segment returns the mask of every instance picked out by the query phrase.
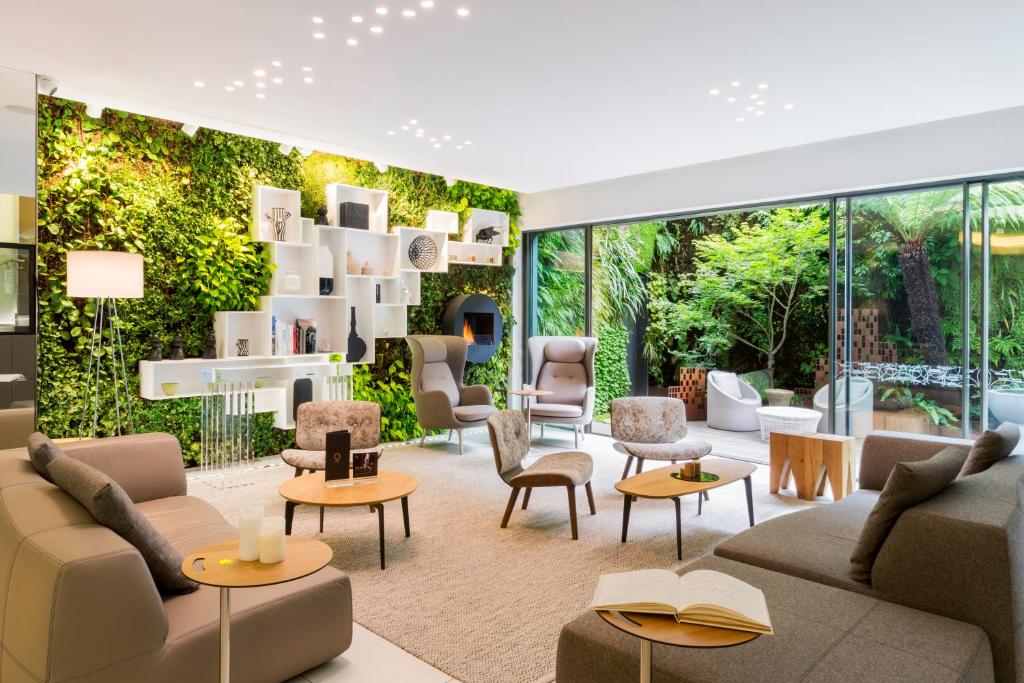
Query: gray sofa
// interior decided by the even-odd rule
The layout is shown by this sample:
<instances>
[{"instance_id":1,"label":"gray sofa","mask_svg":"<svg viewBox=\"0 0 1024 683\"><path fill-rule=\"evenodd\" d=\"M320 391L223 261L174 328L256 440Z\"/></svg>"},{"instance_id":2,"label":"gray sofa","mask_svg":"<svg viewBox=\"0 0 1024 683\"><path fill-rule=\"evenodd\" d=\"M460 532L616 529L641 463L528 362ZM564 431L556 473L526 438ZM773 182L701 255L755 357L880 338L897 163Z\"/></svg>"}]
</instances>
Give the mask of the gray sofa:
<instances>
[{"instance_id":1,"label":"gray sofa","mask_svg":"<svg viewBox=\"0 0 1024 683\"><path fill-rule=\"evenodd\" d=\"M0 451L0 682L73 681L77 683L168 683L182 681L214 683L218 678L218 589L202 586L192 594L161 596L138 550L111 530L98 524L81 504L35 472L24 449ZM352 599L349 578L330 566L302 579L277 585L231 591L231 678L236 681L275 683L297 675L346 651L352 639ZM147 434L68 444L65 452L105 472L123 487L137 507L178 552L184 555L212 543L237 537L237 532L210 504L186 494L186 480L178 441L168 434Z\"/></svg>"},{"instance_id":2,"label":"gray sofa","mask_svg":"<svg viewBox=\"0 0 1024 683\"><path fill-rule=\"evenodd\" d=\"M654 663L657 681L1024 681L1024 530L1022 512L1024 456L1011 456L983 472L957 480L937 496L906 511L897 522L873 566L870 586L849 579L849 558L864 522L895 463L925 459L949 445L969 447L968 441L877 432L865 439L860 469L860 489L839 502L771 519L720 544L713 555L698 559L684 569L708 568L726 572L760 587L766 596L777 634L726 650L698 650L655 646ZM636 641L587 612L563 628L558 647L557 682L636 680L639 650Z\"/></svg>"}]
</instances>

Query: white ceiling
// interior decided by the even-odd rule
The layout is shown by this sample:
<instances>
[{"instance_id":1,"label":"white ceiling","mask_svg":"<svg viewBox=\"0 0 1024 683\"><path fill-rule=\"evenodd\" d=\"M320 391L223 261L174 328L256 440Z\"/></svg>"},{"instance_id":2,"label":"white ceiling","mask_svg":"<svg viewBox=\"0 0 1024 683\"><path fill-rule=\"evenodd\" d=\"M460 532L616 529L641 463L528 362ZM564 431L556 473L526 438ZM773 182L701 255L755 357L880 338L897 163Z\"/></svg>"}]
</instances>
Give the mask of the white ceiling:
<instances>
[{"instance_id":1,"label":"white ceiling","mask_svg":"<svg viewBox=\"0 0 1024 683\"><path fill-rule=\"evenodd\" d=\"M162 2L131 0L4 0L0 64L58 77L62 95L402 166L527 191L561 187L1024 104L1024 1L1008 0L439 0L427 11L415 0L185 0ZM763 95L765 115L757 117L743 110L753 92ZM266 68L266 99L256 99L253 69ZM313 66L314 84L304 84L300 66ZM246 83L232 93L224 90L236 78ZM407 133L399 127L413 118L420 122ZM382 19L373 9L383 4L390 12ZM402 9L415 9L417 17L402 18ZM353 13L366 17L362 25L351 23ZM455 15L458 6L470 10L468 18ZM371 24L384 28L380 36L369 33ZM467 140L473 144L458 151L454 143ZM285 80L278 86L268 80L276 74Z\"/></svg>"}]
</instances>

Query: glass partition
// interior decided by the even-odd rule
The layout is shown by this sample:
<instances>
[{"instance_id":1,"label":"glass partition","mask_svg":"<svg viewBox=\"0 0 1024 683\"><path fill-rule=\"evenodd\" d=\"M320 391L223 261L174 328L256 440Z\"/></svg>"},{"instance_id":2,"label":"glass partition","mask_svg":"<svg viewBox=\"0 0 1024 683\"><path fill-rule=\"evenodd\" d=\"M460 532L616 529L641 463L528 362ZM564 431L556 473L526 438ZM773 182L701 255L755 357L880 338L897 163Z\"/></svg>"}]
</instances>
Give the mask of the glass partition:
<instances>
[{"instance_id":1,"label":"glass partition","mask_svg":"<svg viewBox=\"0 0 1024 683\"><path fill-rule=\"evenodd\" d=\"M537 234L532 240L533 268L534 283L533 290L531 336L584 336L586 328L586 269L585 234L583 229L571 229Z\"/></svg>"}]
</instances>

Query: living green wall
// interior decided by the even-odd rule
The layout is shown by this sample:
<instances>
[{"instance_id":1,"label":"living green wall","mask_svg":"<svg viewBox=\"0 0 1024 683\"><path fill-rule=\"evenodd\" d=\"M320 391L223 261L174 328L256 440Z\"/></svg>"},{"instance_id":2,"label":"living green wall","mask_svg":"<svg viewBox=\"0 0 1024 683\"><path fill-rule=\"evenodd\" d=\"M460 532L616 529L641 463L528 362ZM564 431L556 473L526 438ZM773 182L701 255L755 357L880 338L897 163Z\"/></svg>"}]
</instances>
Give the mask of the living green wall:
<instances>
[{"instance_id":1,"label":"living green wall","mask_svg":"<svg viewBox=\"0 0 1024 683\"><path fill-rule=\"evenodd\" d=\"M140 252L145 258L146 293L143 299L118 301L136 432L165 430L179 437L188 462L199 453L199 399L144 401L138 397L137 361L147 357L150 335L158 335L166 354L173 336L182 335L186 357L199 357L217 310L253 310L271 275L261 247L247 238L253 186L262 184L302 191L303 216L314 217L328 183L337 182L389 190L390 225L423 225L429 208L465 212L471 207L501 210L512 216L513 238L502 267L452 266L449 273L422 275L421 306L409 308L409 333L437 333L445 302L462 293L488 292L500 305L507 329L511 327L512 253L518 241L519 204L514 192L459 181L449 188L442 177L395 168L381 174L370 162L323 154L281 154L276 143L204 129L191 139L175 123L107 109L99 121L85 115L83 105L44 96L39 102L39 266L38 400L40 429L55 438L79 433L83 405L82 393L92 339L93 302L66 297L64 286L66 251L88 249ZM357 367L356 397L381 403L385 441L403 440L420 436L408 383L409 353L403 340L378 340L376 364ZM469 367L467 380L489 385L502 406L513 353L508 335L489 362ZM293 443L293 432L273 429L269 414L257 418L253 439L256 454L272 454ZM110 435L115 428L111 383L106 375L99 432ZM110 362L99 349L95 359L105 374Z\"/></svg>"}]
</instances>

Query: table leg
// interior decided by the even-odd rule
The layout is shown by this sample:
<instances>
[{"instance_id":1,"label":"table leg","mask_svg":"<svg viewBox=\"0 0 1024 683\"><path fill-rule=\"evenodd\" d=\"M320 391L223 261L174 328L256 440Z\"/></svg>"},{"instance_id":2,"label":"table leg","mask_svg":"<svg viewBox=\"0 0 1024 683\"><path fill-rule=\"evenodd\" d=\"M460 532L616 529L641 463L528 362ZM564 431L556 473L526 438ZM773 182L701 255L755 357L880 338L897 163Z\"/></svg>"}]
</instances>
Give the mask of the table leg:
<instances>
[{"instance_id":1,"label":"table leg","mask_svg":"<svg viewBox=\"0 0 1024 683\"><path fill-rule=\"evenodd\" d=\"M625 543L627 539L627 535L630 511L632 502L632 496L628 495L624 495L624 504L622 528L621 542Z\"/></svg>"},{"instance_id":2,"label":"table leg","mask_svg":"<svg viewBox=\"0 0 1024 683\"><path fill-rule=\"evenodd\" d=\"M682 545L681 522L681 502L679 496L672 498L675 507L676 519L676 535L677 555L677 559L681 561L682 559ZM698 494L698 500L702 499Z\"/></svg>"},{"instance_id":3,"label":"table leg","mask_svg":"<svg viewBox=\"0 0 1024 683\"><path fill-rule=\"evenodd\" d=\"M744 478L744 483L746 495L749 523L752 528L755 524L754 517L752 495L752 483L751 476L749 475Z\"/></svg>"},{"instance_id":4,"label":"table leg","mask_svg":"<svg viewBox=\"0 0 1024 683\"><path fill-rule=\"evenodd\" d=\"M220 683L229 683L230 679L230 588L226 587L220 587L220 629L219 633L220 641L219 677Z\"/></svg>"},{"instance_id":5,"label":"table leg","mask_svg":"<svg viewBox=\"0 0 1024 683\"><path fill-rule=\"evenodd\" d=\"M285 531L286 535L291 535L294 512L297 504L291 501L286 501L285 506Z\"/></svg>"},{"instance_id":6,"label":"table leg","mask_svg":"<svg viewBox=\"0 0 1024 683\"><path fill-rule=\"evenodd\" d=\"M324 530L324 508L325 507L321 506L319 516L319 532L322 534Z\"/></svg>"},{"instance_id":7,"label":"table leg","mask_svg":"<svg viewBox=\"0 0 1024 683\"><path fill-rule=\"evenodd\" d=\"M377 505L377 508L379 524L379 535L380 561L381 569L385 570L385 546L384 523L384 507L383 502Z\"/></svg>"},{"instance_id":8,"label":"table leg","mask_svg":"<svg viewBox=\"0 0 1024 683\"><path fill-rule=\"evenodd\" d=\"M651 683L652 677L652 644L650 640L640 638L640 679L641 683Z\"/></svg>"},{"instance_id":9,"label":"table leg","mask_svg":"<svg viewBox=\"0 0 1024 683\"><path fill-rule=\"evenodd\" d=\"M526 405L526 413L529 436L530 443L532 441L532 418L530 398L529 396L524 396L523 398Z\"/></svg>"},{"instance_id":10,"label":"table leg","mask_svg":"<svg viewBox=\"0 0 1024 683\"><path fill-rule=\"evenodd\" d=\"M405 535L407 538L411 536L410 529L409 513L408 496L401 498Z\"/></svg>"}]
</instances>

